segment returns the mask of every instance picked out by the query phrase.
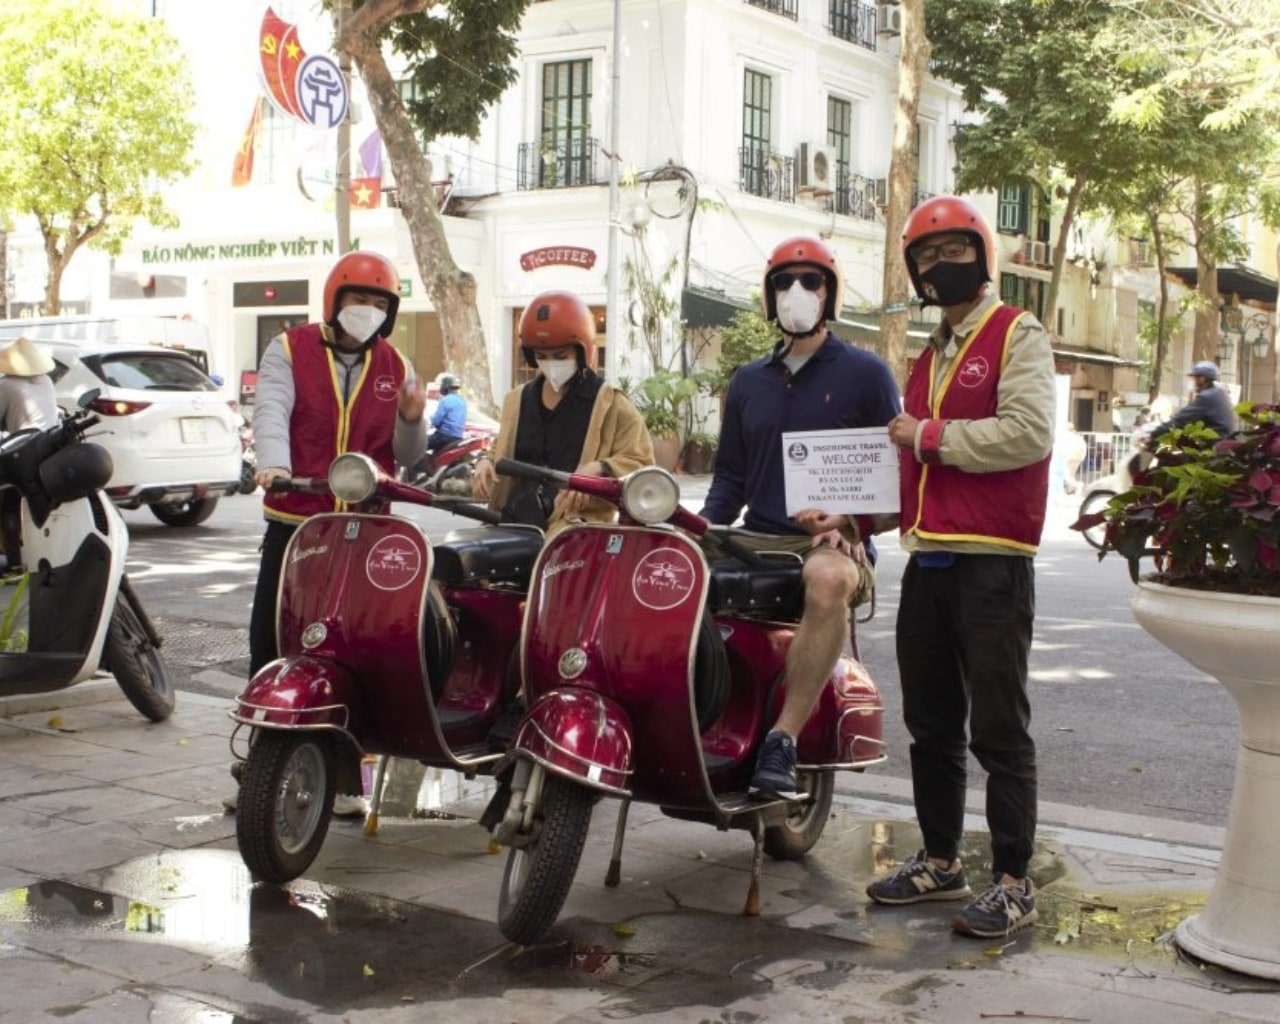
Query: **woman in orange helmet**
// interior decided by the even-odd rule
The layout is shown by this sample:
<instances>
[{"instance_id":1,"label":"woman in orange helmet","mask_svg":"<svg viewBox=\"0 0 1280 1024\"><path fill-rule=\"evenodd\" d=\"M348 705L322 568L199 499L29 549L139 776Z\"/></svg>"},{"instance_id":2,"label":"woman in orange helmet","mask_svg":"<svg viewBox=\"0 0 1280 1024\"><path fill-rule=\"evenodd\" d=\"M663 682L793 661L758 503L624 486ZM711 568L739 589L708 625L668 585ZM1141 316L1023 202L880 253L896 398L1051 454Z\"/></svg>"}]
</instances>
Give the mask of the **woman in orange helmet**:
<instances>
[{"instance_id":1,"label":"woman in orange helmet","mask_svg":"<svg viewBox=\"0 0 1280 1024\"><path fill-rule=\"evenodd\" d=\"M606 383L595 372L595 318L580 297L567 291L547 291L535 297L522 314L519 329L520 348L528 365L539 372L533 380L509 392L503 402L499 431L492 450L492 460L506 457L569 472L617 478L654 462L652 443L639 413L624 393ZM571 517L594 521L610 521L616 513L613 504L573 492L550 493L542 485L497 476L491 460L481 460L472 476L472 494L502 511L507 521L527 523L554 532Z\"/></svg>"}]
</instances>

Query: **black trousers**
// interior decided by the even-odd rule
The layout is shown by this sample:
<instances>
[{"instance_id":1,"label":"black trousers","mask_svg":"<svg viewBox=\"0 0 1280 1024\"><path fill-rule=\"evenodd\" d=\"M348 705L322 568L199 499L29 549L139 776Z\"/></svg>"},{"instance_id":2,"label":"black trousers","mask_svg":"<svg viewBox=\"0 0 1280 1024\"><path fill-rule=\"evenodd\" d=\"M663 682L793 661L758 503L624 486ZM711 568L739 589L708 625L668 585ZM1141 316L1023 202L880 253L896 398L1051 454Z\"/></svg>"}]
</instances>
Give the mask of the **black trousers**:
<instances>
[{"instance_id":1,"label":"black trousers","mask_svg":"<svg viewBox=\"0 0 1280 1024\"><path fill-rule=\"evenodd\" d=\"M1023 878L1033 852L1037 807L1035 744L1029 732L1030 712L1026 679L1034 616L1034 569L1031 557L994 555L957 555L950 567L926 568L913 555L904 573L896 630L905 722L912 739L910 756L915 806L928 855L948 859L956 858L963 825L968 747L987 773L986 816L991 836L994 873Z\"/></svg>"},{"instance_id":2,"label":"black trousers","mask_svg":"<svg viewBox=\"0 0 1280 1024\"><path fill-rule=\"evenodd\" d=\"M250 678L264 665L278 656L276 629L276 618L280 581L286 545L297 528L296 524L268 520L261 551L260 569L256 585L251 615L249 640L250 654L249 674Z\"/></svg>"}]
</instances>

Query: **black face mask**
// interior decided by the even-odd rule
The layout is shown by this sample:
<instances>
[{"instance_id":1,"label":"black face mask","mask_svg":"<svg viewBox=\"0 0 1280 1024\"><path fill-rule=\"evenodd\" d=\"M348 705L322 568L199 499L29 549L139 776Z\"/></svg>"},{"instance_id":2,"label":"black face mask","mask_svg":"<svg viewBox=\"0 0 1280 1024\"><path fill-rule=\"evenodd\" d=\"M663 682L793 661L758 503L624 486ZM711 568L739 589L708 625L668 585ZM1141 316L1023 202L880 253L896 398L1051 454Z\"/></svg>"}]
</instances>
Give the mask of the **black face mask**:
<instances>
[{"instance_id":1,"label":"black face mask","mask_svg":"<svg viewBox=\"0 0 1280 1024\"><path fill-rule=\"evenodd\" d=\"M967 302L977 297L986 278L984 268L980 262L956 263L943 261L936 264L925 273L920 275L922 296L925 305L952 306Z\"/></svg>"}]
</instances>

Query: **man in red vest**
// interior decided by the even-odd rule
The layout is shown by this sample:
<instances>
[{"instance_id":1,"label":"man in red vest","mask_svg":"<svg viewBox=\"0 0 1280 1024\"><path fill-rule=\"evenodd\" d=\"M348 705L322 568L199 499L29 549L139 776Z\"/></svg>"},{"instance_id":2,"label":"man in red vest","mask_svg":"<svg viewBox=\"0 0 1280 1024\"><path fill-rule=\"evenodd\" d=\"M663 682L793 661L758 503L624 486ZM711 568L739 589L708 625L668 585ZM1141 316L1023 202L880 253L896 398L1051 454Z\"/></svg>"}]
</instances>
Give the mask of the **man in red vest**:
<instances>
[{"instance_id":1,"label":"man in red vest","mask_svg":"<svg viewBox=\"0 0 1280 1024\"><path fill-rule=\"evenodd\" d=\"M281 477L326 477L333 458L349 450L371 456L387 473L394 474L396 465L412 465L426 453L425 392L409 361L386 340L394 326L399 303L399 276L390 261L374 252L356 251L339 258L327 277L323 299L323 321L289 328L271 342L262 356L252 419L258 467L254 481L265 490L264 511L267 524L250 622L250 677L276 657L276 602L285 549L297 526L308 516L338 509L338 501L329 495L269 491L271 480ZM333 809L336 815L364 813L361 798L339 793Z\"/></svg>"},{"instance_id":2,"label":"man in red vest","mask_svg":"<svg viewBox=\"0 0 1280 1024\"><path fill-rule=\"evenodd\" d=\"M904 573L896 629L905 723L913 739L910 751L915 807L925 846L893 873L867 886L873 901L890 905L971 897L958 849L963 826L968 746L987 773L986 810L992 845L992 882L952 921L956 932L981 937L1004 936L1037 920L1028 865L1033 852L1037 807L1035 746L1029 731L1027 671L1034 619L1034 559L1045 518L1055 406L1054 369L1048 333L1033 315L1002 303L986 286L995 276L996 240L981 213L965 200L943 195L915 208L903 233L904 257L914 286L925 305L939 305L943 319L908 376L902 412L889 423L890 438L900 449L902 547L911 555Z\"/></svg>"}]
</instances>

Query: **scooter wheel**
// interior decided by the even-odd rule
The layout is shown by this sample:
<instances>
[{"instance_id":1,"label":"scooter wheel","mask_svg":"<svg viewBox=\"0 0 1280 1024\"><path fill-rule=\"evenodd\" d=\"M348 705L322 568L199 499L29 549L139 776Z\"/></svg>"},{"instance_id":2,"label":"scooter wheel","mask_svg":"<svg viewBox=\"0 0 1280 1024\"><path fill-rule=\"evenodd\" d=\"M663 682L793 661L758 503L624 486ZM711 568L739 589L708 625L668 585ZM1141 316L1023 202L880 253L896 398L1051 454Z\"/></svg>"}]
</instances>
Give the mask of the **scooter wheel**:
<instances>
[{"instance_id":1,"label":"scooter wheel","mask_svg":"<svg viewBox=\"0 0 1280 1024\"><path fill-rule=\"evenodd\" d=\"M1080 517L1090 514L1101 512L1115 495L1113 491L1102 490L1089 493L1082 502L1079 512ZM1080 531L1087 543L1094 548L1100 551L1105 549L1105 523Z\"/></svg>"},{"instance_id":2,"label":"scooter wheel","mask_svg":"<svg viewBox=\"0 0 1280 1024\"><path fill-rule=\"evenodd\" d=\"M176 691L168 676L166 666L160 652L151 642L144 628L123 594L118 594L103 649L102 667L112 673L125 696L138 712L155 723L168 719L174 710Z\"/></svg>"},{"instance_id":3,"label":"scooter wheel","mask_svg":"<svg viewBox=\"0 0 1280 1024\"><path fill-rule=\"evenodd\" d=\"M236 819L236 837L242 860L256 879L281 885L302 875L314 860L326 836L335 790L334 753L330 741L311 735L260 729L253 739L241 782Z\"/></svg>"},{"instance_id":4,"label":"scooter wheel","mask_svg":"<svg viewBox=\"0 0 1280 1024\"><path fill-rule=\"evenodd\" d=\"M806 802L793 804L786 820L783 824L766 828L764 838L764 850L771 857L782 860L798 859L806 854L819 840L830 815L834 789L834 774L830 772L807 772L799 779L801 788L809 793L810 797Z\"/></svg>"}]
</instances>

